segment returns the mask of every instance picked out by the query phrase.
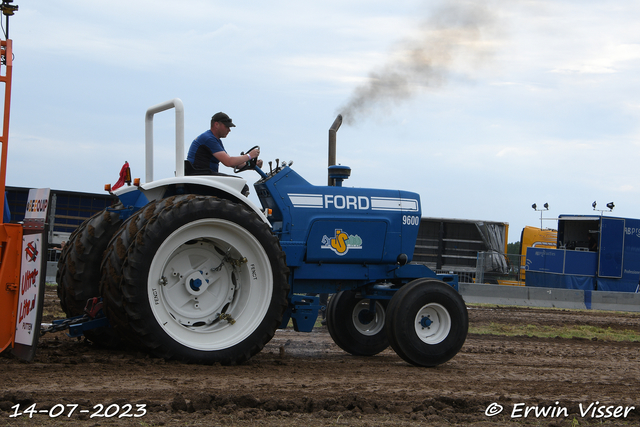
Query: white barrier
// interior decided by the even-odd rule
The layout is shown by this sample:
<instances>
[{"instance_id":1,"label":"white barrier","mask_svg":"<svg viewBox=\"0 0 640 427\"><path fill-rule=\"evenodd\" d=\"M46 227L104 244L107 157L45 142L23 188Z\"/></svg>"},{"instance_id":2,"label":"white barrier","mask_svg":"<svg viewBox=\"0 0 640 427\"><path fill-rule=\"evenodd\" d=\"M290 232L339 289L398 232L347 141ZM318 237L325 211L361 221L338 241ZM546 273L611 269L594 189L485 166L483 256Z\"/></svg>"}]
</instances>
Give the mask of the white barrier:
<instances>
[{"instance_id":1,"label":"white barrier","mask_svg":"<svg viewBox=\"0 0 640 427\"><path fill-rule=\"evenodd\" d=\"M640 293L589 291L570 289L566 289L480 284L460 283L459 291L466 303L483 303L501 305L509 305L557 308L640 312Z\"/></svg>"}]
</instances>

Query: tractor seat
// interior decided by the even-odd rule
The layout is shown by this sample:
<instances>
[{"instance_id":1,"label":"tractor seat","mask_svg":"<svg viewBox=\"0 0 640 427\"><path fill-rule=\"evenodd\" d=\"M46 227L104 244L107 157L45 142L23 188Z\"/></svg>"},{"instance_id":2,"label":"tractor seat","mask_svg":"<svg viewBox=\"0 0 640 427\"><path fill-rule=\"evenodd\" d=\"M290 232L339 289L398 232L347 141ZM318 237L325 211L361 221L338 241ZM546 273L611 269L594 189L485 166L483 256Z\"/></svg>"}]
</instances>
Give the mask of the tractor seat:
<instances>
[{"instance_id":1,"label":"tractor seat","mask_svg":"<svg viewBox=\"0 0 640 427\"><path fill-rule=\"evenodd\" d=\"M216 172L208 168L204 169L196 169L193 165L189 160L184 160L184 172L185 176L210 175L223 176L227 176L237 178L242 178L234 175L223 174L225 173ZM249 188L246 184L242 190L242 194L248 197L249 193Z\"/></svg>"},{"instance_id":2,"label":"tractor seat","mask_svg":"<svg viewBox=\"0 0 640 427\"><path fill-rule=\"evenodd\" d=\"M196 169L193 165L189 160L185 160L184 163L184 170L185 176L202 175L213 175L218 174L208 168L204 169Z\"/></svg>"}]
</instances>

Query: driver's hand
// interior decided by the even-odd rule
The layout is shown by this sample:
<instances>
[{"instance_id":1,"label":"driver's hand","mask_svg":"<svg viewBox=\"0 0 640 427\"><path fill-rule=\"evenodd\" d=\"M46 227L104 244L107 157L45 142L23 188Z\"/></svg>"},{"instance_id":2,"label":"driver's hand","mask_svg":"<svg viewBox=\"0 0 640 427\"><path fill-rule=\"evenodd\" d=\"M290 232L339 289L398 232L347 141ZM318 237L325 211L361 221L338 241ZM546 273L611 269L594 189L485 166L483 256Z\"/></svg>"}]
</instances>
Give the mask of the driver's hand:
<instances>
[{"instance_id":1,"label":"driver's hand","mask_svg":"<svg viewBox=\"0 0 640 427\"><path fill-rule=\"evenodd\" d=\"M263 162L260 158L259 160L257 160L256 164L258 168L262 168Z\"/></svg>"},{"instance_id":2,"label":"driver's hand","mask_svg":"<svg viewBox=\"0 0 640 427\"><path fill-rule=\"evenodd\" d=\"M253 158L257 158L260 154L260 150L259 148L255 148L248 153L251 157L253 160Z\"/></svg>"}]
</instances>

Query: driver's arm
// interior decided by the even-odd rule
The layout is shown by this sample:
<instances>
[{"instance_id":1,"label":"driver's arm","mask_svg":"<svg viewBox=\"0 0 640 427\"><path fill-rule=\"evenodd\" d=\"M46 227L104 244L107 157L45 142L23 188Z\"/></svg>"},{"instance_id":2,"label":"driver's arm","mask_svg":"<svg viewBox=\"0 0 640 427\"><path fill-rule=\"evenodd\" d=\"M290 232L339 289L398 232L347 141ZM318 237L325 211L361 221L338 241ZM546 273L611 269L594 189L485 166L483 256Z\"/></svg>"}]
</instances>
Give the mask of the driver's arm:
<instances>
[{"instance_id":1,"label":"driver's arm","mask_svg":"<svg viewBox=\"0 0 640 427\"><path fill-rule=\"evenodd\" d=\"M227 152L223 151L220 151L213 154L221 163L228 167L236 167L241 165L245 163L251 159L256 158L259 154L259 149L256 148L252 150L247 154L236 156L229 156Z\"/></svg>"}]
</instances>

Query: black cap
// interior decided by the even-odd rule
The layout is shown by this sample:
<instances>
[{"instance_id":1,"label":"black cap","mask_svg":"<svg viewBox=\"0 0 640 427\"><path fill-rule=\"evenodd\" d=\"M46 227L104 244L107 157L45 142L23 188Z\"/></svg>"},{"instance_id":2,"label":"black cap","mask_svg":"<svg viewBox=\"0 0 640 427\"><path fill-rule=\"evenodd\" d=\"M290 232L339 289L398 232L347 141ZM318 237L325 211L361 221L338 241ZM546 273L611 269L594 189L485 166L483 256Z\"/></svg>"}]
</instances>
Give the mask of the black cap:
<instances>
[{"instance_id":1,"label":"black cap","mask_svg":"<svg viewBox=\"0 0 640 427\"><path fill-rule=\"evenodd\" d=\"M233 123L231 118L226 114L222 112L217 112L219 113L214 114L211 121L213 125L213 122L220 122L227 126L228 127L236 127Z\"/></svg>"}]
</instances>

